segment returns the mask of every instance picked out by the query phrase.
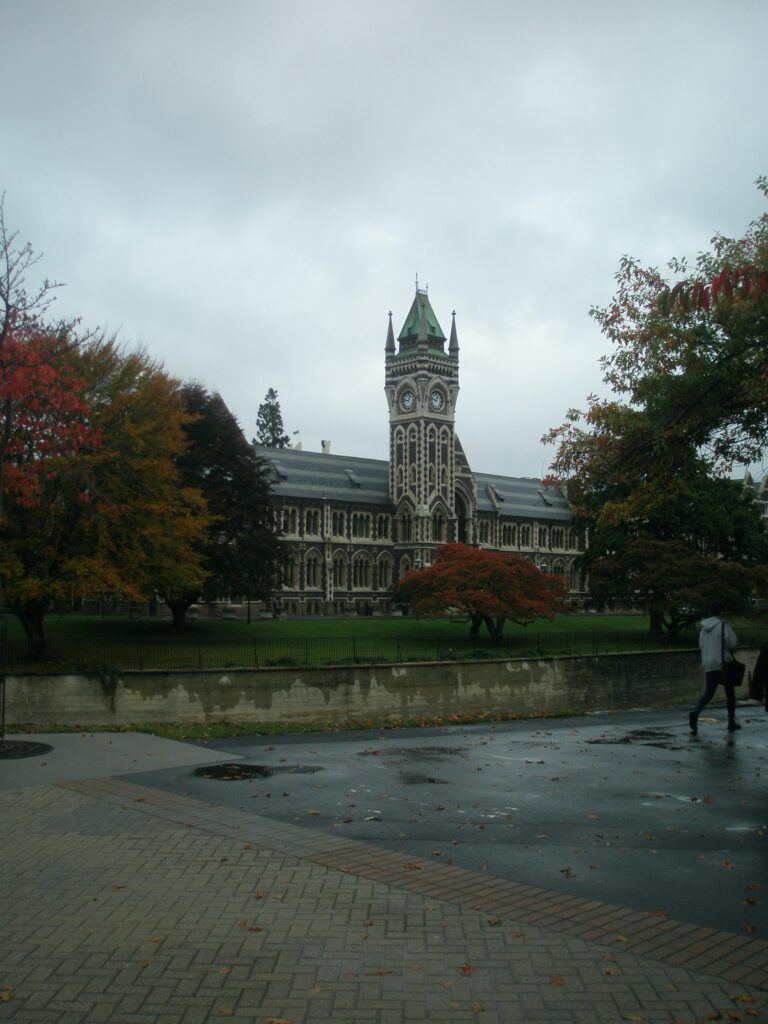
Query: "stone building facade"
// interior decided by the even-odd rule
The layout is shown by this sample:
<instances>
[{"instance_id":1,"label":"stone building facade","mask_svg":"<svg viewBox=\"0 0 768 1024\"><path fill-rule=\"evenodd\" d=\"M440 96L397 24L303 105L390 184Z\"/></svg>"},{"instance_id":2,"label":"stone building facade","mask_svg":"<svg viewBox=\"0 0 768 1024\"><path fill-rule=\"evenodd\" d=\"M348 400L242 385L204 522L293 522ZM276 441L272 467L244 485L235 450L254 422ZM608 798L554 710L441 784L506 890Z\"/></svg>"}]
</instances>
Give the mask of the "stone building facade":
<instances>
[{"instance_id":1,"label":"stone building facade","mask_svg":"<svg viewBox=\"0 0 768 1024\"><path fill-rule=\"evenodd\" d=\"M274 512L287 549L283 586L274 598L288 615L383 614L392 610L391 586L411 568L430 564L440 543L458 541L484 548L521 553L545 571L565 575L573 601L584 598L584 583L574 565L584 541L574 528L567 500L560 491L544 487L539 480L472 472L454 428L459 390L459 347L454 313L449 338L444 335L425 291L418 288L401 332L395 340L391 312L385 346L385 391L389 420L389 457L388 461L334 455L325 441L321 453L256 445L256 453L272 467Z\"/></svg>"}]
</instances>

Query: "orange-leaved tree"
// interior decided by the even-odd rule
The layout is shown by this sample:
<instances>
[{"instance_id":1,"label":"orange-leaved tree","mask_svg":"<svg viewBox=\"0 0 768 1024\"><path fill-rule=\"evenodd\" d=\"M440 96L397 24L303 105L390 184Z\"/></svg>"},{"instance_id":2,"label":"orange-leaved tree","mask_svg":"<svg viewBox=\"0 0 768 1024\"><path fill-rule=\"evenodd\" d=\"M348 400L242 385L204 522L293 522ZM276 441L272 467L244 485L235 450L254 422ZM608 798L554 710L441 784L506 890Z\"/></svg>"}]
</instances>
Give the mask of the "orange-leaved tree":
<instances>
[{"instance_id":1,"label":"orange-leaved tree","mask_svg":"<svg viewBox=\"0 0 768 1024\"><path fill-rule=\"evenodd\" d=\"M484 623L495 642L500 640L506 619L525 625L539 618L552 619L566 593L565 582L561 576L542 572L528 559L515 553L505 553L476 548L460 543L439 545L434 563L426 568L410 570L395 588L395 598L411 607L419 614L444 614L454 609L470 617L470 635L477 636Z\"/></svg>"},{"instance_id":2,"label":"orange-leaved tree","mask_svg":"<svg viewBox=\"0 0 768 1024\"><path fill-rule=\"evenodd\" d=\"M185 414L176 383L142 352L126 353L114 341L78 333L75 321L51 323L47 314L56 284L46 281L31 291L25 279L38 261L29 244L20 246L5 226L0 196L0 601L22 622L32 655L45 655L44 617L52 601L116 592L138 599L150 595L162 580L190 586L203 575L195 544L210 520L200 492L180 486L175 460L185 447Z\"/></svg>"},{"instance_id":3,"label":"orange-leaved tree","mask_svg":"<svg viewBox=\"0 0 768 1024\"><path fill-rule=\"evenodd\" d=\"M186 418L176 383L142 351L126 352L113 340L92 339L86 344L69 350L68 359L76 364L79 393L95 438L75 452L49 453L38 447L33 459L38 469L36 490L19 495L7 489L1 530L0 575L5 603L23 624L33 656L45 655L44 617L52 601L77 597L121 594L135 601L151 596L159 586L195 586L204 575L196 547L210 520L204 500L198 491L180 486L175 460L186 444L183 428Z\"/></svg>"}]
</instances>

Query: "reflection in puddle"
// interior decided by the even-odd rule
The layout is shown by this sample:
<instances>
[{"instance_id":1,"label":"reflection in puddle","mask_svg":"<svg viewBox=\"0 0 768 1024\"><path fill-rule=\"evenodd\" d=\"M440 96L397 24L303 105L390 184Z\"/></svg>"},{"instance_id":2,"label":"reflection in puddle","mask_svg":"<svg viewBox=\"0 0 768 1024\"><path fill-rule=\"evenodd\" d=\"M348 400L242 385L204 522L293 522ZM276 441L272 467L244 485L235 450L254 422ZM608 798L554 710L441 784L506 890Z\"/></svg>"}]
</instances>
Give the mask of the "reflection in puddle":
<instances>
[{"instance_id":1,"label":"reflection in puddle","mask_svg":"<svg viewBox=\"0 0 768 1024\"><path fill-rule=\"evenodd\" d=\"M267 778L277 774L311 774L321 771L320 767L297 765L273 766L275 767L238 763L227 763L216 765L209 765L196 769L194 773L195 777L214 779L222 781L233 781L237 780Z\"/></svg>"},{"instance_id":2,"label":"reflection in puddle","mask_svg":"<svg viewBox=\"0 0 768 1024\"><path fill-rule=\"evenodd\" d=\"M447 784L445 780L417 773L409 772L401 772L400 776L403 782L410 785L429 784Z\"/></svg>"},{"instance_id":3,"label":"reflection in puddle","mask_svg":"<svg viewBox=\"0 0 768 1024\"><path fill-rule=\"evenodd\" d=\"M602 736L596 739L585 740L588 744L595 745L601 744L610 745L641 744L671 750L688 749L687 745L680 744L679 736L671 732L660 729L636 729L622 736Z\"/></svg>"}]
</instances>

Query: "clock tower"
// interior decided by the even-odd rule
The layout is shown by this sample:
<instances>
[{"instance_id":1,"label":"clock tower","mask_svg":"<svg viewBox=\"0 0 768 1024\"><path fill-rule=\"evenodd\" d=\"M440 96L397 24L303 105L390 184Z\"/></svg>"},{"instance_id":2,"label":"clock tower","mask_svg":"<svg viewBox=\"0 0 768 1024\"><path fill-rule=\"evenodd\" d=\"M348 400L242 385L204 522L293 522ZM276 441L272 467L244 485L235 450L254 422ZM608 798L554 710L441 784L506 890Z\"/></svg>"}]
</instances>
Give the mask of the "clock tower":
<instances>
[{"instance_id":1,"label":"clock tower","mask_svg":"<svg viewBox=\"0 0 768 1024\"><path fill-rule=\"evenodd\" d=\"M459 539L459 528L456 513L456 486L457 440L455 436L455 411L459 389L458 355L459 351L454 313L448 342L432 309L427 290L419 289L417 280L415 297L396 344L390 312L385 352L385 389L389 410L390 455L389 460L389 492L396 511L396 544L401 556L400 576L405 569L431 563L436 544Z\"/></svg>"}]
</instances>

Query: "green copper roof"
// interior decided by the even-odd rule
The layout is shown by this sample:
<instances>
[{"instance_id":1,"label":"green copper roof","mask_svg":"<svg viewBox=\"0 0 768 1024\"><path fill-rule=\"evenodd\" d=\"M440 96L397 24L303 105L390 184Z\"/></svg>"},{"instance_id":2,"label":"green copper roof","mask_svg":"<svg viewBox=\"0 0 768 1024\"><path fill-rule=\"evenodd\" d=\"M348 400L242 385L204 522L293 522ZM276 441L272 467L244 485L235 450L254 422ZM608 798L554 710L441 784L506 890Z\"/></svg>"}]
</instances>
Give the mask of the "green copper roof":
<instances>
[{"instance_id":1,"label":"green copper roof","mask_svg":"<svg viewBox=\"0 0 768 1024\"><path fill-rule=\"evenodd\" d=\"M419 339L420 329L423 323L426 339L438 341L442 343L446 340L445 336L438 322L425 291L417 290L411 308L398 338L399 342L415 342Z\"/></svg>"}]
</instances>

